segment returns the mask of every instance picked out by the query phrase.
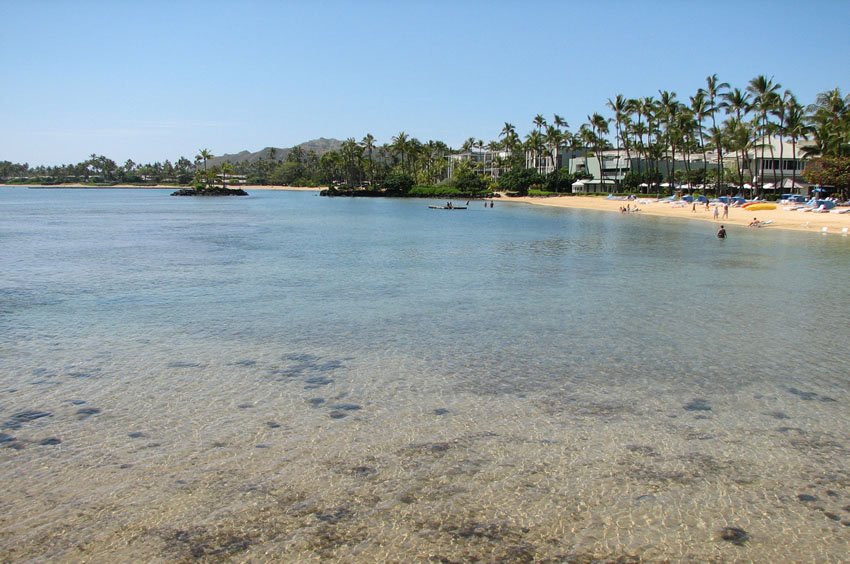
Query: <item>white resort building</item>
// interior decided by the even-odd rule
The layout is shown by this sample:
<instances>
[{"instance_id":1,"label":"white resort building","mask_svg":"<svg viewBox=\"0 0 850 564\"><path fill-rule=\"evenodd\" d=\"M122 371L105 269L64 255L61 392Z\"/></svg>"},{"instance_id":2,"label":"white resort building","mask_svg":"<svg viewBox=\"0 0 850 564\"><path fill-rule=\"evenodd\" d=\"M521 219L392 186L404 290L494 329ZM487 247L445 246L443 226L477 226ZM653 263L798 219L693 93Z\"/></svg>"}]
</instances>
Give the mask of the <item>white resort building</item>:
<instances>
[{"instance_id":1,"label":"white resort building","mask_svg":"<svg viewBox=\"0 0 850 564\"><path fill-rule=\"evenodd\" d=\"M633 152L629 154L623 149L605 149L598 156L590 149L570 149L562 146L559 150L536 153L528 150L525 154L526 167L545 175L557 169L565 169L572 174L587 174L594 178L574 183L572 191L580 193L605 193L616 192L629 172L640 173L655 168L663 179L658 186L666 189L679 187L700 189L704 186L682 186L675 183L678 171L717 170L718 159L715 151L691 153L687 159L677 153L675 160L663 159L651 163ZM739 152L724 153L722 165L725 176L724 185L730 188L741 187L748 189L808 194L812 187L801 178L807 162L803 148L812 145L812 141L799 141L795 144L786 139L772 138L745 153ZM470 161L477 164L482 173L494 179L498 178L511 154L506 150L493 151L485 148L472 148L468 151L448 156L448 178L452 177L456 164L462 161Z\"/></svg>"}]
</instances>

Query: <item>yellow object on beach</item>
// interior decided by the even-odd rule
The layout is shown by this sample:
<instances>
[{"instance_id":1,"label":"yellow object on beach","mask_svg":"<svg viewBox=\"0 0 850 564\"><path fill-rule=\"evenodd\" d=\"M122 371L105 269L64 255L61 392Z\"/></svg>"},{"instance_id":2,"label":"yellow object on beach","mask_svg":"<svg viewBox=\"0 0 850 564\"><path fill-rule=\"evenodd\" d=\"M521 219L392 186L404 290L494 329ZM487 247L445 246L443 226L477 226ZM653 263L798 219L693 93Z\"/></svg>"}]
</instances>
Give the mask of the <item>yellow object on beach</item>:
<instances>
[{"instance_id":1,"label":"yellow object on beach","mask_svg":"<svg viewBox=\"0 0 850 564\"><path fill-rule=\"evenodd\" d=\"M745 207L747 211L770 210L775 210L778 206L776 204L768 203L760 203L756 204L751 204Z\"/></svg>"}]
</instances>

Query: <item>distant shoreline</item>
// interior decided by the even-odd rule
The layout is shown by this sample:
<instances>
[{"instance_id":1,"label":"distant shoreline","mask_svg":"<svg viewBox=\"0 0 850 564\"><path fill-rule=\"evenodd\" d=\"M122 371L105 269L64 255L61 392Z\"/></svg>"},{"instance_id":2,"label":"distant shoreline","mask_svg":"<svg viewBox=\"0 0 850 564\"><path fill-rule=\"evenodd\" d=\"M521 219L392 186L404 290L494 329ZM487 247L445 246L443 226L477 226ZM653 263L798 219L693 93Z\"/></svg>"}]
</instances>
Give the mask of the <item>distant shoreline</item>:
<instances>
[{"instance_id":1,"label":"distant shoreline","mask_svg":"<svg viewBox=\"0 0 850 564\"><path fill-rule=\"evenodd\" d=\"M694 210L692 205L664 203L653 198L638 198L634 201L612 200L603 197L583 196L562 196L560 197L511 197L498 199L502 203L521 203L540 206L592 210L618 213L620 208L628 205L633 208L637 205L641 209L637 215L633 213L624 215L659 216L713 223L715 231L722 224L727 226L746 227L755 216L762 221L771 221L765 228L818 233L825 227L830 234L840 234L843 227L850 227L850 214L820 213L805 213L782 209L786 207L778 204L777 209L753 212L737 207L730 207L728 218L713 219L713 208L706 210L704 206L697 205ZM118 189L162 190L166 189L177 190L182 187L165 185L145 186L126 185L106 186L88 186L80 184L45 185L16 185L0 184L0 188L101 190ZM305 187L270 185L233 185L248 191L288 191L319 192L323 187Z\"/></svg>"}]
</instances>

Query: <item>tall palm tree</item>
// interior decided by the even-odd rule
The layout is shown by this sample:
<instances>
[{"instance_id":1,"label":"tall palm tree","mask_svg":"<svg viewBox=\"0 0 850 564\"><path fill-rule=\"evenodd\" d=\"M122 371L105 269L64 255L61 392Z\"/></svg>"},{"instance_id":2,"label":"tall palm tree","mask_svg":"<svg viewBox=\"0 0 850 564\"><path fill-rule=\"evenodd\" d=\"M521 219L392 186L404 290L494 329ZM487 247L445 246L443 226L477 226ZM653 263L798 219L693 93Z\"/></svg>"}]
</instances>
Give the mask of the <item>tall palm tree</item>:
<instances>
[{"instance_id":1,"label":"tall palm tree","mask_svg":"<svg viewBox=\"0 0 850 564\"><path fill-rule=\"evenodd\" d=\"M673 136L674 145L678 144L684 159L685 169L685 180L690 187L692 178L690 164L692 151L698 148L696 131L698 127L695 116L689 108L680 104L677 110Z\"/></svg>"},{"instance_id":2,"label":"tall palm tree","mask_svg":"<svg viewBox=\"0 0 850 564\"><path fill-rule=\"evenodd\" d=\"M234 165L229 162L224 162L221 164L222 180L222 187L226 189L227 176L234 174Z\"/></svg>"},{"instance_id":3,"label":"tall palm tree","mask_svg":"<svg viewBox=\"0 0 850 564\"><path fill-rule=\"evenodd\" d=\"M370 184L374 183L374 173L373 152L375 148L375 137L371 133L367 133L361 141L361 145L365 150L367 154L368 158L369 168L369 178Z\"/></svg>"},{"instance_id":4,"label":"tall palm tree","mask_svg":"<svg viewBox=\"0 0 850 564\"><path fill-rule=\"evenodd\" d=\"M400 160L402 172L406 172L405 156L409 148L409 136L403 131L396 136L392 137L392 143L390 147L391 152L396 153L400 156Z\"/></svg>"},{"instance_id":5,"label":"tall palm tree","mask_svg":"<svg viewBox=\"0 0 850 564\"><path fill-rule=\"evenodd\" d=\"M751 79L746 89L753 97L753 107L758 116L756 123L757 124L756 131L761 149L761 157L760 159L762 171L757 171L757 182L756 186L760 189L763 184L763 172L765 168L764 154L765 144L770 142L768 138L770 131L768 123L768 116L778 103L779 99L777 92L781 87L779 83L774 83L772 78L768 79L764 75L760 75Z\"/></svg>"},{"instance_id":6,"label":"tall palm tree","mask_svg":"<svg viewBox=\"0 0 850 564\"><path fill-rule=\"evenodd\" d=\"M738 88L720 94L724 101L718 106L725 109L727 115L734 115L734 121L727 123L727 137L732 145L735 149L736 169L738 174L739 185L739 189L743 187L743 169L741 161L744 157L743 153L739 159L738 149L743 149L746 143L742 145L739 141L740 130L744 122L744 118L751 109L750 98L749 93Z\"/></svg>"},{"instance_id":7,"label":"tall palm tree","mask_svg":"<svg viewBox=\"0 0 850 564\"><path fill-rule=\"evenodd\" d=\"M807 151L811 154L819 154L823 156L839 156L850 155L850 95L842 97L839 87L832 90L818 94L815 104L808 106L809 120L816 143L814 149Z\"/></svg>"},{"instance_id":8,"label":"tall palm tree","mask_svg":"<svg viewBox=\"0 0 850 564\"><path fill-rule=\"evenodd\" d=\"M605 118L599 113L595 113L591 116L588 116L588 122L593 133L594 149L599 166L602 187L605 188L605 178L604 165L602 155L602 150L607 145L603 135L609 134L609 120Z\"/></svg>"},{"instance_id":9,"label":"tall palm tree","mask_svg":"<svg viewBox=\"0 0 850 564\"><path fill-rule=\"evenodd\" d=\"M558 144L555 148L555 160L558 161L560 146L566 141L569 134L567 130L569 126L566 120L558 114L553 114L553 123L559 137ZM554 163L555 169L556 171L559 167L559 163ZM557 185L557 177L556 179L556 187Z\"/></svg>"},{"instance_id":10,"label":"tall palm tree","mask_svg":"<svg viewBox=\"0 0 850 564\"><path fill-rule=\"evenodd\" d=\"M553 119L553 123L555 127L565 129L569 127L568 123L560 116L558 114L554 114Z\"/></svg>"},{"instance_id":11,"label":"tall palm tree","mask_svg":"<svg viewBox=\"0 0 850 564\"><path fill-rule=\"evenodd\" d=\"M615 120L615 134L618 168L619 170L620 149L621 140L626 147L627 157L630 163L628 143L624 136L623 127L628 118L629 104L627 99L621 94L617 94L614 100L608 99L607 106L614 112Z\"/></svg>"},{"instance_id":12,"label":"tall palm tree","mask_svg":"<svg viewBox=\"0 0 850 564\"><path fill-rule=\"evenodd\" d=\"M707 177L708 164L706 148L704 140L704 128L703 123L710 111L704 90L701 89L697 91L696 95L689 98L690 102L690 110L694 121L693 125L698 133L699 143L699 147L703 155L703 183Z\"/></svg>"},{"instance_id":13,"label":"tall palm tree","mask_svg":"<svg viewBox=\"0 0 850 564\"><path fill-rule=\"evenodd\" d=\"M207 170L207 161L212 158L213 158L213 154L207 149L202 149L196 157L196 163L198 158L203 161L204 167L204 176L206 180L208 186L210 185L210 181Z\"/></svg>"},{"instance_id":14,"label":"tall palm tree","mask_svg":"<svg viewBox=\"0 0 850 564\"><path fill-rule=\"evenodd\" d=\"M540 155L543 149L544 143L544 137L539 131L532 131L526 136L525 147L527 153L526 168L532 168L539 172L540 162Z\"/></svg>"},{"instance_id":15,"label":"tall palm tree","mask_svg":"<svg viewBox=\"0 0 850 564\"><path fill-rule=\"evenodd\" d=\"M504 138L503 140L505 148L509 153L509 158L512 163L516 163L519 158L520 158L517 149L520 144L520 139L516 132L515 126L511 123L505 122L503 127L499 135L500 138Z\"/></svg>"},{"instance_id":16,"label":"tall palm tree","mask_svg":"<svg viewBox=\"0 0 850 564\"><path fill-rule=\"evenodd\" d=\"M731 86L728 83L719 81L717 74L713 74L706 77L706 87L705 91L708 101L706 109L712 120L712 134L716 142L714 146L716 151L717 168L715 192L718 193L720 188L722 165L722 135L714 135L721 131L717 128L716 117L716 113L719 109L718 98L723 96L725 90Z\"/></svg>"},{"instance_id":17,"label":"tall palm tree","mask_svg":"<svg viewBox=\"0 0 850 564\"><path fill-rule=\"evenodd\" d=\"M665 146L665 150L669 150L671 154L666 159L666 165L668 183L672 181L671 164L675 167L675 144L673 136L679 107L675 92L670 92L666 91L659 91L659 106L661 113L660 120L664 125L665 137L664 142Z\"/></svg>"},{"instance_id":18,"label":"tall palm tree","mask_svg":"<svg viewBox=\"0 0 850 564\"><path fill-rule=\"evenodd\" d=\"M659 142L660 133L659 126L661 120L660 116L661 110L660 102L649 96L642 99L641 104L644 115L647 120L647 139L645 151L647 151L650 169L657 177L658 173L658 162L664 150Z\"/></svg>"},{"instance_id":19,"label":"tall palm tree","mask_svg":"<svg viewBox=\"0 0 850 564\"><path fill-rule=\"evenodd\" d=\"M542 129L547 123L543 115L539 114L537 114L534 119L533 122L534 124L537 128L538 133L542 133Z\"/></svg>"},{"instance_id":20,"label":"tall palm tree","mask_svg":"<svg viewBox=\"0 0 850 564\"><path fill-rule=\"evenodd\" d=\"M792 158L794 162L792 170L792 186L796 189L797 153L797 142L801 139L807 139L808 135L811 131L811 127L806 122L806 117L804 109L792 95L786 103L785 126L785 133L791 139L792 149Z\"/></svg>"},{"instance_id":21,"label":"tall palm tree","mask_svg":"<svg viewBox=\"0 0 850 564\"><path fill-rule=\"evenodd\" d=\"M557 171L557 160L559 156L559 148L563 140L563 134L560 129L553 125L547 125L544 137L547 155L549 158L549 172L553 172Z\"/></svg>"},{"instance_id":22,"label":"tall palm tree","mask_svg":"<svg viewBox=\"0 0 850 564\"><path fill-rule=\"evenodd\" d=\"M503 137L506 144L506 148L510 149L513 144L515 144L518 139L517 138L516 130L514 125L507 122L505 122L503 127L499 135L500 138Z\"/></svg>"}]
</instances>

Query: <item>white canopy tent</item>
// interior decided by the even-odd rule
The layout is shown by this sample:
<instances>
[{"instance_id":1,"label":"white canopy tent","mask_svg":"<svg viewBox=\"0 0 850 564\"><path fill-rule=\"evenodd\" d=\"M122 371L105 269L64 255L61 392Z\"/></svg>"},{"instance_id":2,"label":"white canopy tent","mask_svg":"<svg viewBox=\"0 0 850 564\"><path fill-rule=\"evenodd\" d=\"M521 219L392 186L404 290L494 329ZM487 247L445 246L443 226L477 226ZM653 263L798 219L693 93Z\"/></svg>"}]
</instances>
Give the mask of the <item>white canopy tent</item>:
<instances>
[{"instance_id":1,"label":"white canopy tent","mask_svg":"<svg viewBox=\"0 0 850 564\"><path fill-rule=\"evenodd\" d=\"M572 193L611 193L616 187L616 183L612 180L591 179L589 180L581 180L577 181L572 184Z\"/></svg>"}]
</instances>

